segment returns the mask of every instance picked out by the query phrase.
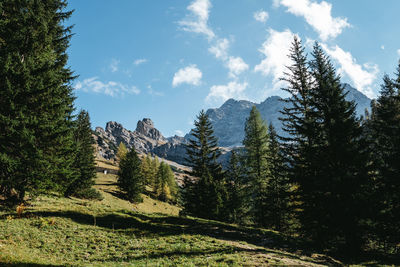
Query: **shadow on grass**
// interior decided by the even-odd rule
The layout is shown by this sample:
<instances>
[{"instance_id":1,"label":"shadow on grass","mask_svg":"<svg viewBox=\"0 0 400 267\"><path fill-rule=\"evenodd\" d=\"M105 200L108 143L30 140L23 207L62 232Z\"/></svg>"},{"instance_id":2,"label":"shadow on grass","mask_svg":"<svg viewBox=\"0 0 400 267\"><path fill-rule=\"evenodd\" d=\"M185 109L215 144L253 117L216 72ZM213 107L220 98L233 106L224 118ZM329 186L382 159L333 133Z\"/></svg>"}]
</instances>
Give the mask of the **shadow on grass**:
<instances>
[{"instance_id":1,"label":"shadow on grass","mask_svg":"<svg viewBox=\"0 0 400 267\"><path fill-rule=\"evenodd\" d=\"M0 260L0 266L9 267L53 267L64 266L62 265L57 265L45 264L27 263L11 263L13 264L2 262Z\"/></svg>"},{"instance_id":2,"label":"shadow on grass","mask_svg":"<svg viewBox=\"0 0 400 267\"><path fill-rule=\"evenodd\" d=\"M72 211L48 211L44 212L31 212L25 216L56 217L68 218L80 224L89 225L93 225L122 233L128 235L138 237L154 237L186 234L206 236L223 240L230 240L239 242L243 241L263 248L259 249L236 247L226 249L226 251L247 251L257 253L271 253L283 257L300 260L302 258L297 255L299 251L299 245L295 240L284 236L276 232L254 228L237 226L218 222L200 219L155 215L148 215L132 212L122 211L96 217L88 214ZM209 251L184 251L168 252L143 256L142 258L160 257L198 254L199 255L214 253L221 253L225 250ZM310 259L307 261L322 264L334 265L329 259L319 260ZM298 252L295 254L290 254L289 252ZM306 252L302 251L303 255ZM135 259L141 259L140 257Z\"/></svg>"}]
</instances>

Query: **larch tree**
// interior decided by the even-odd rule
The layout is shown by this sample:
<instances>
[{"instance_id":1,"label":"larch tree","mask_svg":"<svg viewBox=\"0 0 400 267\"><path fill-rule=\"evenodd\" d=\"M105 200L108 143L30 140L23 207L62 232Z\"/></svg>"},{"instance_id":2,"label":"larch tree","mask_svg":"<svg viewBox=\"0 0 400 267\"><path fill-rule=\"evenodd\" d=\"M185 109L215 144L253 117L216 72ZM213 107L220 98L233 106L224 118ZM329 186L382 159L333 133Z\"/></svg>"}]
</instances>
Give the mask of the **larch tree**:
<instances>
[{"instance_id":1,"label":"larch tree","mask_svg":"<svg viewBox=\"0 0 400 267\"><path fill-rule=\"evenodd\" d=\"M271 177L270 163L268 159L269 149L269 138L266 124L262 119L260 114L256 107L253 106L249 116L246 121L245 126L245 137L243 141L244 149L244 162L245 170L248 182L247 193L249 197L247 202L250 206L250 215L258 225L264 226L268 224L268 219L267 212L269 204L266 199L267 193L267 185Z\"/></svg>"}]
</instances>

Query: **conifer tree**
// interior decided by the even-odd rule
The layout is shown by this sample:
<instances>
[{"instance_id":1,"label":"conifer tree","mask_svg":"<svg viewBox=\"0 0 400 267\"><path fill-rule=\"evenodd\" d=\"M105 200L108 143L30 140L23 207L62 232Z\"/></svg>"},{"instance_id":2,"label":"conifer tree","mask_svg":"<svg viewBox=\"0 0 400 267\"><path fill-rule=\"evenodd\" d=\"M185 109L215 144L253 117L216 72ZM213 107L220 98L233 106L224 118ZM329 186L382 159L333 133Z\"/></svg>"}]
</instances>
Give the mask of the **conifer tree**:
<instances>
[{"instance_id":1,"label":"conifer tree","mask_svg":"<svg viewBox=\"0 0 400 267\"><path fill-rule=\"evenodd\" d=\"M153 185L153 176L152 163L152 159L149 153L142 159L141 166L141 171L147 185Z\"/></svg>"},{"instance_id":2,"label":"conifer tree","mask_svg":"<svg viewBox=\"0 0 400 267\"><path fill-rule=\"evenodd\" d=\"M245 221L247 212L245 208L245 182L243 166L241 163L240 155L238 155L239 152L235 150L232 150L228 168L225 174L227 196L227 200L225 204L225 208L228 214L228 221L236 223L241 223Z\"/></svg>"},{"instance_id":3,"label":"conifer tree","mask_svg":"<svg viewBox=\"0 0 400 267\"><path fill-rule=\"evenodd\" d=\"M349 249L359 249L361 245L361 238L359 229L360 213L362 206L361 184L365 183L365 175L363 165L364 159L359 146L361 135L360 123L355 114L355 103L346 101L343 86L330 60L324 53L317 42L312 53L313 58L310 63L311 72L314 80L311 92L312 98L311 102L315 112L313 116L317 138L313 144L313 150L314 158L309 159L312 167L313 175L307 177L307 181L303 180L299 181L304 202L301 219L308 232L319 245L330 247L335 246L345 246Z\"/></svg>"},{"instance_id":4,"label":"conifer tree","mask_svg":"<svg viewBox=\"0 0 400 267\"><path fill-rule=\"evenodd\" d=\"M375 231L382 242L386 244L386 247L394 247L398 241L398 236L400 236L400 227L398 223L400 220L400 140L400 60L395 75L395 79L391 79L388 75L384 76L379 97L372 107L371 123L372 132L371 136L372 142L372 152L374 164L374 195L373 200L376 211L374 218L376 225Z\"/></svg>"},{"instance_id":5,"label":"conifer tree","mask_svg":"<svg viewBox=\"0 0 400 267\"><path fill-rule=\"evenodd\" d=\"M217 161L220 153L217 143L217 138L213 135L213 131L211 123L208 117L203 110L197 115L197 119L194 123L195 127L191 132L191 138L187 146L188 164L192 169L191 174L199 179L194 182L187 181L183 192L184 204L184 212L192 214L199 217L216 219L220 217L222 213L221 209L223 206L223 198L226 194L224 189L222 167Z\"/></svg>"},{"instance_id":6,"label":"conifer tree","mask_svg":"<svg viewBox=\"0 0 400 267\"><path fill-rule=\"evenodd\" d=\"M90 119L88 112L83 109L78 115L77 119L75 123L74 139L76 148L76 156L73 167L77 170L77 177L70 183L65 192L66 196L74 195L80 197L89 197L93 195L91 188L94 183L94 179L96 175L94 149L93 145L94 141L92 136L92 132L91 128Z\"/></svg>"},{"instance_id":7,"label":"conifer tree","mask_svg":"<svg viewBox=\"0 0 400 267\"><path fill-rule=\"evenodd\" d=\"M279 231L281 231L287 228L290 214L290 185L286 170L282 148L278 140L278 136L275 129L271 123L268 128L269 138L269 148L268 159L270 163L270 179L267 184L267 190L266 188L267 195L266 197L268 205L267 214L268 222L269 226Z\"/></svg>"},{"instance_id":8,"label":"conifer tree","mask_svg":"<svg viewBox=\"0 0 400 267\"><path fill-rule=\"evenodd\" d=\"M117 155L118 160L122 160L126 155L128 153L128 149L127 148L123 142L120 142L118 148L117 153L116 157Z\"/></svg>"},{"instance_id":9,"label":"conifer tree","mask_svg":"<svg viewBox=\"0 0 400 267\"><path fill-rule=\"evenodd\" d=\"M269 147L269 138L267 130L267 127L262 119L258 110L253 106L245 125L245 137L243 141L243 144L245 148L244 157L244 165L245 165L249 188L249 196L251 196L249 200L251 215L257 224L264 226L268 223L267 211L269 204L266 199L267 193L267 185L271 177L270 162L268 161Z\"/></svg>"},{"instance_id":10,"label":"conifer tree","mask_svg":"<svg viewBox=\"0 0 400 267\"><path fill-rule=\"evenodd\" d=\"M142 198L140 194L144 192L144 178L141 171L141 162L134 148L132 148L120 162L119 165L118 180L117 182L119 187L124 193L126 197L129 201L136 202L142 202Z\"/></svg>"},{"instance_id":11,"label":"conifer tree","mask_svg":"<svg viewBox=\"0 0 400 267\"><path fill-rule=\"evenodd\" d=\"M159 166L156 178L155 189L156 196L161 200L164 201L172 201L172 202L176 201L177 196L178 192L178 187L175 180L175 177L169 165L164 162L161 162L160 166Z\"/></svg>"},{"instance_id":12,"label":"conifer tree","mask_svg":"<svg viewBox=\"0 0 400 267\"><path fill-rule=\"evenodd\" d=\"M17 201L22 201L26 191L35 192L47 192L51 190L63 191L76 174L72 166L75 158L73 136L73 120L72 116L74 100L71 83L74 77L72 71L66 66L68 57L66 51L69 45L71 27L66 27L65 22L71 15L71 11L64 11L67 2L60 0L38 1L21 1L3 0L0 6L0 129L0 193L9 199L14 191Z\"/></svg>"}]
</instances>

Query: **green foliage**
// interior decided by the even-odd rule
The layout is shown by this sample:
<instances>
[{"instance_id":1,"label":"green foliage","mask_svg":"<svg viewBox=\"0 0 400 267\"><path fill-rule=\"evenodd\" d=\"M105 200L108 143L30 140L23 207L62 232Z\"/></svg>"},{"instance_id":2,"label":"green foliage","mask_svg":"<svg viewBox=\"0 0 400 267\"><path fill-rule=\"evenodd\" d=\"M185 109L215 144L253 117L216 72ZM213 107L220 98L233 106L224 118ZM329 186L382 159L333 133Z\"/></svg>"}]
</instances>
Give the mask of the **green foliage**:
<instances>
[{"instance_id":1,"label":"green foliage","mask_svg":"<svg viewBox=\"0 0 400 267\"><path fill-rule=\"evenodd\" d=\"M360 123L355 116L355 104L345 100L345 92L333 66L318 44L314 45L313 58L309 63L310 68L307 68L306 61L301 43L296 38L293 44L291 57L295 64L290 67L286 79L290 83L286 89L292 96L289 101L293 106L283 111L284 130L292 135L285 139L285 148L291 180L298 185L298 195L301 201L299 217L305 234L319 245L326 247L345 246L349 249L358 250L361 244L361 233L359 229L363 199L361 187L365 182L366 175L364 166L365 160L359 146L361 135Z\"/></svg>"},{"instance_id":2,"label":"green foliage","mask_svg":"<svg viewBox=\"0 0 400 267\"><path fill-rule=\"evenodd\" d=\"M245 124L245 137L243 141L243 144L245 148L244 159L245 172L248 180L247 184L248 188L247 189L249 198L247 202L249 206L251 214L250 215L258 225L266 225L268 220L267 215L268 203L266 198L267 192L267 186L270 179L271 178L270 163L268 159L269 149L269 138L267 128L258 111L254 105Z\"/></svg>"},{"instance_id":3,"label":"green foliage","mask_svg":"<svg viewBox=\"0 0 400 267\"><path fill-rule=\"evenodd\" d=\"M398 246L398 236L400 236L400 227L398 222L400 221L400 178L400 81L400 60L394 80L385 74L381 88L380 95L377 100L372 106L372 111L371 118L367 125L370 129L370 158L373 163L373 172L372 195L370 205L374 207L374 211L372 215L375 223L374 232L385 245L393 247Z\"/></svg>"},{"instance_id":4,"label":"green foliage","mask_svg":"<svg viewBox=\"0 0 400 267\"><path fill-rule=\"evenodd\" d=\"M71 84L74 77L72 71L66 66L68 58L66 51L69 45L71 27L66 27L65 22L70 16L72 12L64 12L67 3L60 0L38 1L21 1L3 0L0 6L0 126L2 133L0 137L0 194L10 201L13 197L19 202L23 200L26 191L33 193L47 192L51 190L63 191L76 174L73 165L75 157L73 135L73 121L72 117L74 96Z\"/></svg>"},{"instance_id":5,"label":"green foliage","mask_svg":"<svg viewBox=\"0 0 400 267\"><path fill-rule=\"evenodd\" d=\"M195 127L191 132L191 138L187 147L187 161L192 170L191 174L199 179L196 181L185 180L185 188L183 192L184 212L192 214L199 217L208 218L217 218L222 217L223 200L226 194L223 182L222 166L216 162L220 155L220 151L217 145L217 140L213 133L212 125L207 115L202 110L197 117L197 119L194 123Z\"/></svg>"},{"instance_id":6,"label":"green foliage","mask_svg":"<svg viewBox=\"0 0 400 267\"><path fill-rule=\"evenodd\" d=\"M246 222L247 217L246 202L246 195L245 176L244 167L241 158L240 151L232 150L228 168L225 174L227 198L224 204L227 215L227 220L231 222L238 223L242 223Z\"/></svg>"},{"instance_id":7,"label":"green foliage","mask_svg":"<svg viewBox=\"0 0 400 267\"><path fill-rule=\"evenodd\" d=\"M121 143L119 144L116 156L117 156L118 160L122 160L126 155L128 152L128 150L123 142L119 142Z\"/></svg>"},{"instance_id":8,"label":"green foliage","mask_svg":"<svg viewBox=\"0 0 400 267\"><path fill-rule=\"evenodd\" d=\"M129 201L136 202L141 202L142 198L140 194L144 192L144 179L141 170L141 162L135 150L133 149L128 152L124 158L120 161L119 165L120 169L118 173L118 185L122 192L123 191L126 197Z\"/></svg>"},{"instance_id":9,"label":"green foliage","mask_svg":"<svg viewBox=\"0 0 400 267\"><path fill-rule=\"evenodd\" d=\"M96 176L94 148L93 146L94 142L92 135L90 120L88 112L82 110L78 115L77 119L75 123L74 137L76 154L75 155L74 167L77 173L76 177L73 179L67 187L64 194L67 196L73 195L76 196L89 197L94 196L94 192L90 192Z\"/></svg>"},{"instance_id":10,"label":"green foliage","mask_svg":"<svg viewBox=\"0 0 400 267\"><path fill-rule=\"evenodd\" d=\"M169 165L163 162L162 161L157 171L155 186L154 190L156 194L156 195L160 200L165 201L176 202L177 194L178 196L178 187L175 180L175 177Z\"/></svg>"},{"instance_id":11,"label":"green foliage","mask_svg":"<svg viewBox=\"0 0 400 267\"><path fill-rule=\"evenodd\" d=\"M150 154L147 154L142 160L141 167L141 171L145 180L145 183L150 186L154 189L157 177L157 173L159 169L159 160L156 156L153 160Z\"/></svg>"},{"instance_id":12,"label":"green foliage","mask_svg":"<svg viewBox=\"0 0 400 267\"><path fill-rule=\"evenodd\" d=\"M278 139L275 129L271 123L268 128L269 136L269 149L268 158L270 165L270 178L267 183L266 190L266 201L268 204L266 211L267 222L268 226L279 231L287 230L292 214L291 208L290 187L291 185L286 170L287 169L285 164L283 151Z\"/></svg>"},{"instance_id":13,"label":"green foliage","mask_svg":"<svg viewBox=\"0 0 400 267\"><path fill-rule=\"evenodd\" d=\"M85 188L87 189L76 190L78 191L74 192L73 196L78 198L92 200L100 200L100 202L103 198L103 197L100 192L93 188Z\"/></svg>"}]
</instances>

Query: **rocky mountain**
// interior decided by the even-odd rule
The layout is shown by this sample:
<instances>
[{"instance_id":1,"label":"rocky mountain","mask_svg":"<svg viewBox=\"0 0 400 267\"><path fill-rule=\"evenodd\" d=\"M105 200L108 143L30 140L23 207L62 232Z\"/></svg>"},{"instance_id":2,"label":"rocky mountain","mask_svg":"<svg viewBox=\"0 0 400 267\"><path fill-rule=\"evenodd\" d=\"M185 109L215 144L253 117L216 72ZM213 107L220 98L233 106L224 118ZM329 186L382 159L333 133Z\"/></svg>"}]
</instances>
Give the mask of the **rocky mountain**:
<instances>
[{"instance_id":1,"label":"rocky mountain","mask_svg":"<svg viewBox=\"0 0 400 267\"><path fill-rule=\"evenodd\" d=\"M166 144L169 141L162 135L160 131L155 128L152 120L148 118L144 118L143 120L137 122L137 126L135 131L131 131L126 129L119 123L113 121L107 122L105 129L97 126L94 133L98 154L105 159L109 159L114 157L118 146L121 142L125 144L127 148L131 149L133 146L139 153L150 153L156 147Z\"/></svg>"},{"instance_id":2,"label":"rocky mountain","mask_svg":"<svg viewBox=\"0 0 400 267\"><path fill-rule=\"evenodd\" d=\"M94 135L97 145L97 151L98 155L106 159L110 159L115 157L119 143L123 142L129 149L133 147L140 153L151 153L160 157L166 159L185 165L186 152L185 145L190 137L189 133L184 137L176 136L165 138L160 131L156 129L152 120L147 117L142 120L138 121L137 126L135 131L131 131L124 128L121 124L111 121L107 123L105 129L97 126ZM281 130L280 113L285 104L279 96L273 96L258 104L249 101L229 99L220 108L210 109L206 111L213 125L215 134L219 141L219 145L223 148L221 162L225 165L229 159L231 147L240 146L244 137L244 126L247 118L253 105L257 107L260 112L263 119L268 123L272 123L277 130L278 134L282 135L286 134ZM357 105L356 111L359 116L363 115L365 110L369 108L371 100L359 91L345 83L345 89L347 92L346 100L354 101Z\"/></svg>"},{"instance_id":3,"label":"rocky mountain","mask_svg":"<svg viewBox=\"0 0 400 267\"><path fill-rule=\"evenodd\" d=\"M260 112L262 117L268 124L272 123L279 134L284 136L286 134L281 130L282 125L279 119L281 115L280 112L287 104L283 102L281 97L273 96L258 104L249 101L241 100L239 101L232 99L227 100L220 108L210 109L205 113L208 115L213 125L215 133L219 140L219 146L228 147L240 146L244 137L244 126L247 118L253 105L255 105ZM369 109L371 100L356 89L347 84L344 84L347 94L346 99L349 101L353 101L357 104L356 111L359 116L364 115L365 109Z\"/></svg>"}]
</instances>

